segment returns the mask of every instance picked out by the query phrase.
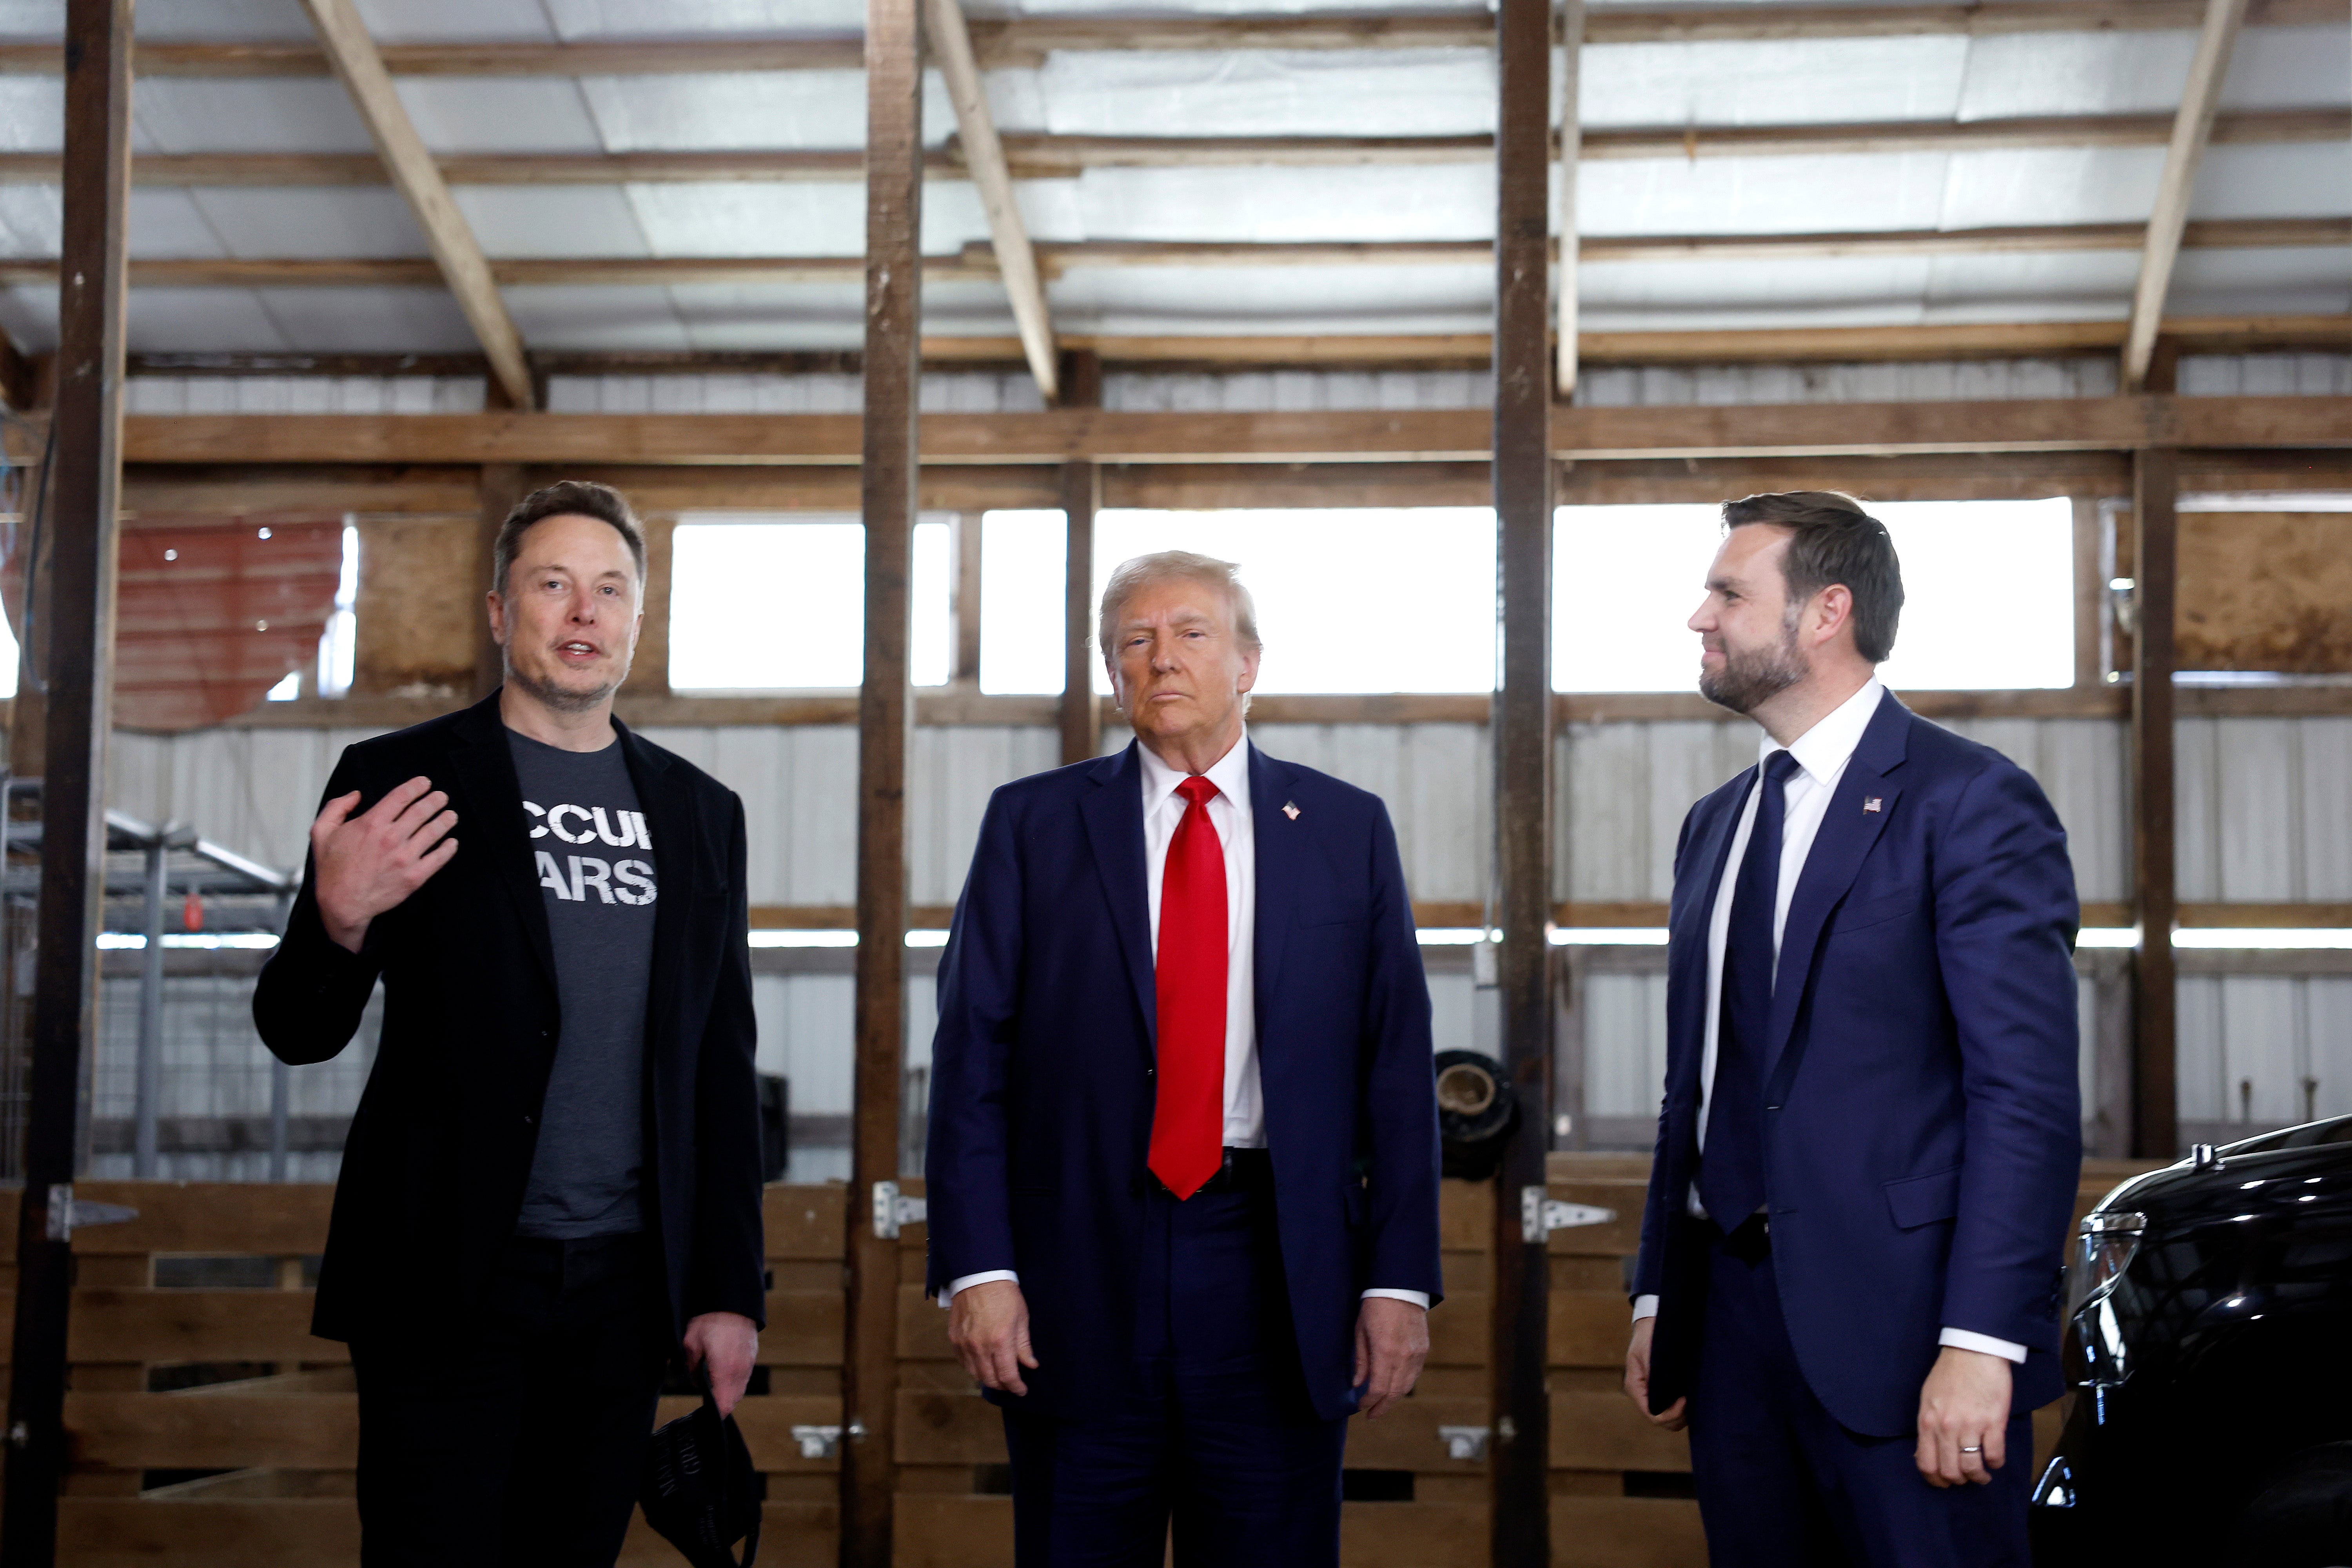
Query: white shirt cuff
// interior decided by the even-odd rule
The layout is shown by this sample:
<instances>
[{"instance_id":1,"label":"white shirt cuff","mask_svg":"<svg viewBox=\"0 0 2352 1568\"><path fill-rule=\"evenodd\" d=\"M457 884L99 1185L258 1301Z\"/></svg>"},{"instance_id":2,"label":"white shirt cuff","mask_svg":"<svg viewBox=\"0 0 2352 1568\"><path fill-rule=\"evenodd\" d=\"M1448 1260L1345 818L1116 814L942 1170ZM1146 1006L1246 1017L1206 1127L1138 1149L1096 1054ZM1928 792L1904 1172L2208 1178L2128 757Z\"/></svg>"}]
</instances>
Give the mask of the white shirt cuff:
<instances>
[{"instance_id":1,"label":"white shirt cuff","mask_svg":"<svg viewBox=\"0 0 2352 1568\"><path fill-rule=\"evenodd\" d=\"M1657 1315L1659 1308L1659 1297L1654 1293L1635 1297L1633 1309L1633 1321L1636 1322Z\"/></svg>"},{"instance_id":2,"label":"white shirt cuff","mask_svg":"<svg viewBox=\"0 0 2352 1568\"><path fill-rule=\"evenodd\" d=\"M2013 1363L2023 1364L2028 1358L2028 1347L1971 1331L1947 1327L1941 1331L1938 1343L1943 1346L1959 1348L1998 1356Z\"/></svg>"},{"instance_id":3,"label":"white shirt cuff","mask_svg":"<svg viewBox=\"0 0 2352 1568\"><path fill-rule=\"evenodd\" d=\"M1404 1301L1427 1310L1432 1303L1429 1293L1416 1290L1388 1289L1368 1289L1362 1292L1362 1299L1381 1298Z\"/></svg>"},{"instance_id":4,"label":"white shirt cuff","mask_svg":"<svg viewBox=\"0 0 2352 1568\"><path fill-rule=\"evenodd\" d=\"M955 1294L973 1285L1001 1280L1017 1282L1017 1273L1010 1269L978 1272L950 1280L938 1294L938 1305L944 1310L950 1306Z\"/></svg>"}]
</instances>

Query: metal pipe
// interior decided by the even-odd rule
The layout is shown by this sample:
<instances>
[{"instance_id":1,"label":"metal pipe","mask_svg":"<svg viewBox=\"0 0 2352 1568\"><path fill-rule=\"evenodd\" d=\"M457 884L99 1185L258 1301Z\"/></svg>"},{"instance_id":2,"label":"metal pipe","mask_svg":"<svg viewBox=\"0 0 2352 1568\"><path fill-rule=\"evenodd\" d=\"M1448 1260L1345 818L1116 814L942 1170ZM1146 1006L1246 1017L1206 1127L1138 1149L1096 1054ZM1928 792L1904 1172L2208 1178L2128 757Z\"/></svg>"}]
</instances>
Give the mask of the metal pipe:
<instances>
[{"instance_id":1,"label":"metal pipe","mask_svg":"<svg viewBox=\"0 0 2352 1568\"><path fill-rule=\"evenodd\" d=\"M146 847L143 963L142 971L140 1019L135 1071L133 1177L149 1181L157 1175L163 1020L163 960L162 942L168 861L167 831L159 827Z\"/></svg>"}]
</instances>

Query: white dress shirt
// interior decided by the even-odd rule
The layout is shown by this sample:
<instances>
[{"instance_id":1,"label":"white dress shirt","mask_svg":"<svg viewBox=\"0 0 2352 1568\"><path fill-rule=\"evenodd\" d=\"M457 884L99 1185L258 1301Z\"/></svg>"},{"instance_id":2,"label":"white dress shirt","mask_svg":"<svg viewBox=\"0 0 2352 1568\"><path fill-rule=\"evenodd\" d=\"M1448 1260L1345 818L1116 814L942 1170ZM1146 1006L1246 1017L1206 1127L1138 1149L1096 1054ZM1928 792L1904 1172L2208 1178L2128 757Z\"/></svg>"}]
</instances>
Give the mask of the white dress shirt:
<instances>
[{"instance_id":1,"label":"white dress shirt","mask_svg":"<svg viewBox=\"0 0 2352 1568\"><path fill-rule=\"evenodd\" d=\"M1251 806L1246 734L1202 774L1218 791L1205 807L1223 850L1227 892L1227 991L1223 1143L1229 1148L1265 1148L1266 1140L1255 1027L1255 830ZM1150 934L1156 965L1165 862L1171 843L1189 805L1178 789L1189 775L1169 764L1147 745L1135 746L1139 762ZM996 1270L958 1278L939 1294L943 1308L966 1286L995 1279L1018 1279L1014 1270ZM1362 1294L1406 1300L1426 1309L1430 1301L1426 1292L1375 1288Z\"/></svg>"},{"instance_id":2,"label":"white dress shirt","mask_svg":"<svg viewBox=\"0 0 2352 1568\"><path fill-rule=\"evenodd\" d=\"M1788 911L1813 842L1842 775L1879 707L1885 689L1875 677L1787 748L1799 767L1785 783L1783 840L1772 924L1775 974ZM1748 793L1710 910L1697 1141L1703 1152L1718 1053L1722 975L1733 901L1732 889L1752 834L1762 781L1761 765L1780 746L1768 733L1760 738L1759 785ZM1999 1355L2017 1364L2026 1361L2025 1346L1966 1331L1946 1328L1938 1342ZM1636 1321L1656 1314L1658 1298L1645 1294L1635 1300L1633 1315ZM1696 1217L1706 1217L1695 1182L1687 1197L1688 1212Z\"/></svg>"}]
</instances>

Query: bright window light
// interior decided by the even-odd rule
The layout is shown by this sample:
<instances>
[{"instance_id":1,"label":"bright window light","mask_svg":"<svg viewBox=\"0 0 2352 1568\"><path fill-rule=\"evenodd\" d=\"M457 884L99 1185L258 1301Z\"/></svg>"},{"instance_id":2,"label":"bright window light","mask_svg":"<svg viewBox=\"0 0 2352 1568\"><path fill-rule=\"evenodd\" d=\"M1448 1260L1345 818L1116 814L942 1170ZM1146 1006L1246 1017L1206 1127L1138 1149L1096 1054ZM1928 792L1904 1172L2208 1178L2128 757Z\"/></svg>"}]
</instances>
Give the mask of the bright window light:
<instances>
[{"instance_id":1,"label":"bright window light","mask_svg":"<svg viewBox=\"0 0 2352 1568\"><path fill-rule=\"evenodd\" d=\"M863 679L864 528L855 517L701 512L683 517L672 538L670 685L676 689L710 692L854 688ZM910 592L912 679L916 684L943 684L947 678L947 630L951 577L947 523L919 521L915 530Z\"/></svg>"},{"instance_id":2,"label":"bright window light","mask_svg":"<svg viewBox=\"0 0 2352 1568\"><path fill-rule=\"evenodd\" d=\"M1238 563L1255 600L1265 650L1257 692L1490 692L1494 676L1495 531L1491 510L1462 509L1279 510L1187 512L1109 510L1097 514L1094 600L1118 564L1137 555L1179 548ZM1064 521L1060 511L987 513L984 527L981 683L984 692L1058 692L1062 688ZM1109 689L1097 657L1093 665L1096 690Z\"/></svg>"},{"instance_id":3,"label":"bright window light","mask_svg":"<svg viewBox=\"0 0 2352 1568\"><path fill-rule=\"evenodd\" d=\"M1057 694L1063 689L1065 653L1063 633L1066 519L1056 510L991 510L982 518L980 662L979 681L983 693Z\"/></svg>"},{"instance_id":4,"label":"bright window light","mask_svg":"<svg viewBox=\"0 0 2352 1568\"><path fill-rule=\"evenodd\" d=\"M358 529L347 521L342 532L341 562L336 602L320 642L317 689L321 697L341 698L348 695L355 671L356 622L355 615L360 549Z\"/></svg>"},{"instance_id":5,"label":"bright window light","mask_svg":"<svg viewBox=\"0 0 2352 1568\"><path fill-rule=\"evenodd\" d=\"M951 529L946 522L918 522L913 531L909 593L911 619L909 650L910 683L916 686L943 686L950 679L953 572Z\"/></svg>"},{"instance_id":6,"label":"bright window light","mask_svg":"<svg viewBox=\"0 0 2352 1568\"><path fill-rule=\"evenodd\" d=\"M17 694L19 676L19 646L13 633L13 627L7 625L5 616L0 616L0 697L13 698Z\"/></svg>"},{"instance_id":7,"label":"bright window light","mask_svg":"<svg viewBox=\"0 0 2352 1568\"><path fill-rule=\"evenodd\" d=\"M300 672L297 670L289 673L265 693L265 700L274 701L289 701L297 700L300 694Z\"/></svg>"},{"instance_id":8,"label":"bright window light","mask_svg":"<svg viewBox=\"0 0 2352 1568\"><path fill-rule=\"evenodd\" d=\"M2038 501L1874 502L1870 510L1890 528L1902 565L1906 596L1895 651L1879 673L1895 689L2044 688L2074 684L2073 503L2059 497ZM1554 683L1557 689L1595 691L1695 690L1699 647L1685 625L1704 594L1705 575L1721 539L1718 509L1705 504L1562 507L1558 513L1554 595Z\"/></svg>"}]
</instances>

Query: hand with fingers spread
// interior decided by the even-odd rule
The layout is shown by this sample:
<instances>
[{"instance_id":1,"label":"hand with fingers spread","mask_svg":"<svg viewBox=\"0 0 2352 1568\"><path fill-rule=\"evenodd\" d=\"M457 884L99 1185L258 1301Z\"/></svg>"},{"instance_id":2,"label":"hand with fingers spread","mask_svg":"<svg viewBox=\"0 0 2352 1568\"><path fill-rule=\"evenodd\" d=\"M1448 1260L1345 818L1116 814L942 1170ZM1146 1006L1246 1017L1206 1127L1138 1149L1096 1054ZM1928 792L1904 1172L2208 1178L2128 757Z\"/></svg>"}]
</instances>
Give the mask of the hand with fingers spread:
<instances>
[{"instance_id":1,"label":"hand with fingers spread","mask_svg":"<svg viewBox=\"0 0 2352 1568\"><path fill-rule=\"evenodd\" d=\"M1356 1335L1354 1384L1360 1392L1360 1414L1374 1419L1412 1391L1430 1350L1426 1309L1412 1302L1373 1295L1361 1300Z\"/></svg>"},{"instance_id":2,"label":"hand with fingers spread","mask_svg":"<svg viewBox=\"0 0 2352 1568\"><path fill-rule=\"evenodd\" d=\"M458 842L450 834L457 820L445 792L434 788L429 779L418 776L398 785L364 814L351 816L362 795L357 791L329 801L310 828L315 897L329 938L350 952L359 952L372 920L400 905L454 857Z\"/></svg>"},{"instance_id":3,"label":"hand with fingers spread","mask_svg":"<svg viewBox=\"0 0 2352 1568\"><path fill-rule=\"evenodd\" d=\"M1649 1384L1652 1350L1656 1319L1653 1316L1635 1321L1627 1354L1624 1388L1648 1422L1669 1431L1680 1431L1687 1425L1687 1399L1678 1399L1664 1412L1654 1413L1650 1408Z\"/></svg>"},{"instance_id":4,"label":"hand with fingers spread","mask_svg":"<svg viewBox=\"0 0 2352 1568\"><path fill-rule=\"evenodd\" d=\"M969 1286L954 1294L950 1306L949 1338L966 1371L986 1388L1024 1396L1028 1391L1020 1369L1035 1369L1040 1364L1032 1351L1029 1335L1029 1313L1018 1283L999 1279Z\"/></svg>"},{"instance_id":5,"label":"hand with fingers spread","mask_svg":"<svg viewBox=\"0 0 2352 1568\"><path fill-rule=\"evenodd\" d=\"M1987 1484L2006 1461L2005 1435L2011 1415L2012 1364L1998 1355L1948 1345L1943 1348L1921 1392L1916 1467L1931 1485L1942 1489L1967 1482Z\"/></svg>"}]
</instances>

